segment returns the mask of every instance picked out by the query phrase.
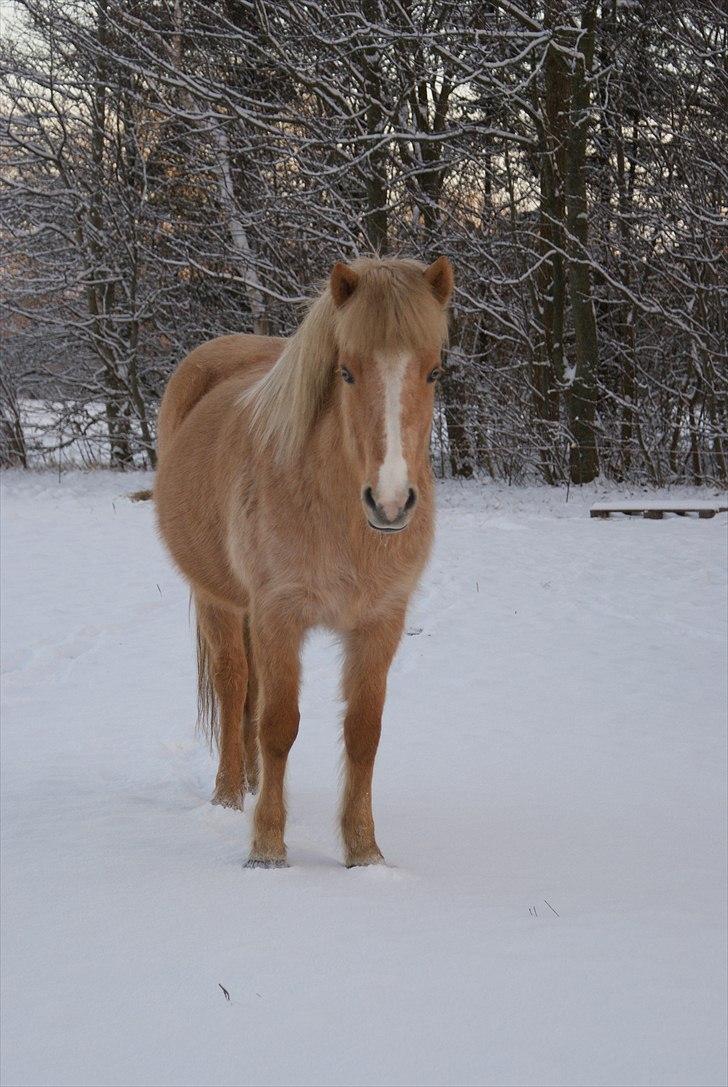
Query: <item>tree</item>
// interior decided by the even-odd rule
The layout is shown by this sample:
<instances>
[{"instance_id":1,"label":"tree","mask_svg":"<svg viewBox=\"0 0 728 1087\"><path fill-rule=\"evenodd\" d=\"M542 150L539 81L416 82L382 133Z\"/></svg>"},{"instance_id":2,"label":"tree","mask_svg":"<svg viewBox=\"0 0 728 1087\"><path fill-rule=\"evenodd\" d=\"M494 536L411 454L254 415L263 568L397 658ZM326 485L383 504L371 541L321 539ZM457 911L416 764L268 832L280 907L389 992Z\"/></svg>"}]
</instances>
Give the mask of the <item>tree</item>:
<instances>
[{"instance_id":1,"label":"tree","mask_svg":"<svg viewBox=\"0 0 728 1087\"><path fill-rule=\"evenodd\" d=\"M727 29L718 0L657 4L611 0L430 0L332 0L324 5L313 0L22 0L0 50L2 198L0 205L0 316L6 359L0 413L4 455L23 460L104 435L105 458L117 467L154 462L154 420L165 378L182 356L203 339L232 330L287 334L298 322L300 305L335 260L373 252L406 253L427 262L444 251L458 270L449 351L436 422L437 470L454 475L585 483L597 474L635 482L728 484L728 393L725 118ZM45 420L45 434L26 424L31 412Z\"/></svg>"}]
</instances>

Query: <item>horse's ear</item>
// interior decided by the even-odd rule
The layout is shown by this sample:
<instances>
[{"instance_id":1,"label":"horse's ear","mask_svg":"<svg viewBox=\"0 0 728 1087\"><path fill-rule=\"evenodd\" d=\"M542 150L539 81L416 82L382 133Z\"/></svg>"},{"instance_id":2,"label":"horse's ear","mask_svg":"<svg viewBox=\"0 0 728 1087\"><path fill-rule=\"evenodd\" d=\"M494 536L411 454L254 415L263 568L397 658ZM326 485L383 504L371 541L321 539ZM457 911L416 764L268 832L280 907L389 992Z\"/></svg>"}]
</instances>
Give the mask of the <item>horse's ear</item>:
<instances>
[{"instance_id":1,"label":"horse's ear","mask_svg":"<svg viewBox=\"0 0 728 1087\"><path fill-rule=\"evenodd\" d=\"M333 267L330 276L330 289L335 306L340 307L350 298L357 286L359 279L359 274L343 262L336 262Z\"/></svg>"},{"instance_id":2,"label":"horse's ear","mask_svg":"<svg viewBox=\"0 0 728 1087\"><path fill-rule=\"evenodd\" d=\"M443 255L436 259L424 272L424 276L438 301L444 306L449 302L454 286L454 275L452 267L447 257Z\"/></svg>"}]
</instances>

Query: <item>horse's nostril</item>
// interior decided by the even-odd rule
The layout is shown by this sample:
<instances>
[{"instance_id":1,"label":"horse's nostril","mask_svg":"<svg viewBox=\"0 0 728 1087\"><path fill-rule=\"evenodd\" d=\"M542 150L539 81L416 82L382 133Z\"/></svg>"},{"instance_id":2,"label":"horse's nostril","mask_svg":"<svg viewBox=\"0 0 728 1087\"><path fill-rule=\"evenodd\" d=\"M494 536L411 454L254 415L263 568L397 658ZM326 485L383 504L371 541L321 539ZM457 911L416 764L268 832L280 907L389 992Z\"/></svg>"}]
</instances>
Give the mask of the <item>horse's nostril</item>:
<instances>
[{"instance_id":1,"label":"horse's nostril","mask_svg":"<svg viewBox=\"0 0 728 1087\"><path fill-rule=\"evenodd\" d=\"M363 494L364 500L366 504L372 511L376 512L377 508L376 504L371 487L366 487Z\"/></svg>"},{"instance_id":2,"label":"horse's nostril","mask_svg":"<svg viewBox=\"0 0 728 1087\"><path fill-rule=\"evenodd\" d=\"M414 489L410 488L406 502L404 508L405 511L408 511L412 509L416 503L417 499L417 495Z\"/></svg>"}]
</instances>

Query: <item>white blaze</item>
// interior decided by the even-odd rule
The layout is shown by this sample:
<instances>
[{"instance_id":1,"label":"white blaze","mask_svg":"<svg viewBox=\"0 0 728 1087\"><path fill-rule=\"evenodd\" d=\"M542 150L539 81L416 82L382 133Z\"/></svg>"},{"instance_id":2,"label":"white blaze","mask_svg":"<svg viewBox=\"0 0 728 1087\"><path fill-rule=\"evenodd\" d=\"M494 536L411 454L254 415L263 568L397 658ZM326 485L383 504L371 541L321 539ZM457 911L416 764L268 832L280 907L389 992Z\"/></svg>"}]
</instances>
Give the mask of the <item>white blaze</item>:
<instances>
[{"instance_id":1,"label":"white blaze","mask_svg":"<svg viewBox=\"0 0 728 1087\"><path fill-rule=\"evenodd\" d=\"M408 469L403 455L402 438L402 394L405 374L408 362L408 355L401 354L392 359L380 359L380 370L384 392L385 457L379 469L375 498L388 514L395 516L399 508L406 501L408 482Z\"/></svg>"}]
</instances>

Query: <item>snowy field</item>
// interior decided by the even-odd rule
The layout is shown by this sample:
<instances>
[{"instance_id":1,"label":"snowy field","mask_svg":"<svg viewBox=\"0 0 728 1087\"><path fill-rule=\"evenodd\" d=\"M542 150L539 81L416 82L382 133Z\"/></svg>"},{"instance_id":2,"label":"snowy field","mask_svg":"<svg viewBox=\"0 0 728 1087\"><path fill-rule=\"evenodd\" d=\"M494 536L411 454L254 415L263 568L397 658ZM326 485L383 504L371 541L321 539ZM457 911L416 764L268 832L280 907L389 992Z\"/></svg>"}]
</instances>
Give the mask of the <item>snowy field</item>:
<instances>
[{"instance_id":1,"label":"snowy field","mask_svg":"<svg viewBox=\"0 0 728 1087\"><path fill-rule=\"evenodd\" d=\"M726 518L590 521L586 509L606 489L560 490L440 485L438 541L392 673L375 784L376 829L389 866L348 871L341 866L336 827L339 756L338 652L333 637L322 632L306 648L301 731L289 762L289 870L245 870L250 816L210 806L214 762L194 734L194 667L187 592L156 539L151 503L131 504L126 495L149 477L75 473L3 474L3 834L2 1083L15 1085L724 1085L725 1077Z\"/></svg>"}]
</instances>

